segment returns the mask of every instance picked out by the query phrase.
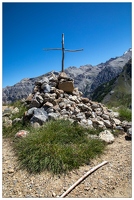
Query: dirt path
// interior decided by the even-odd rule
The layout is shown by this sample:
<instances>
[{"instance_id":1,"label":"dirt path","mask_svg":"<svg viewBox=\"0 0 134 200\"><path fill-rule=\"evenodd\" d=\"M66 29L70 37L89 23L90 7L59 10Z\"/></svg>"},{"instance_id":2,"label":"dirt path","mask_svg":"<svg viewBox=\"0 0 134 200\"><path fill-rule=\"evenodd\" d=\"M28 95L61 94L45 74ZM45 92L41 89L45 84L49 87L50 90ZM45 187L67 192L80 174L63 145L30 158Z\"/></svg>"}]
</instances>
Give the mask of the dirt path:
<instances>
[{"instance_id":1,"label":"dirt path","mask_svg":"<svg viewBox=\"0 0 134 200\"><path fill-rule=\"evenodd\" d=\"M109 163L100 168L89 176L79 185L72 191L68 194L68 198L116 198L132 198L132 157L131 153L132 149L132 141L125 139L125 135L121 135L114 140L116 141L112 144L108 145L104 155L94 160L88 165L81 167L77 170L70 172L66 175L54 176L47 172L43 172L37 175L29 174L24 170L17 169L18 167L11 144L12 142L8 139L3 139L3 153L2 151L3 159L3 194L3 198L17 198L24 197L22 198L52 197L50 198L60 196L64 192L76 181L90 169L97 165L105 160L109 162Z\"/></svg>"}]
</instances>

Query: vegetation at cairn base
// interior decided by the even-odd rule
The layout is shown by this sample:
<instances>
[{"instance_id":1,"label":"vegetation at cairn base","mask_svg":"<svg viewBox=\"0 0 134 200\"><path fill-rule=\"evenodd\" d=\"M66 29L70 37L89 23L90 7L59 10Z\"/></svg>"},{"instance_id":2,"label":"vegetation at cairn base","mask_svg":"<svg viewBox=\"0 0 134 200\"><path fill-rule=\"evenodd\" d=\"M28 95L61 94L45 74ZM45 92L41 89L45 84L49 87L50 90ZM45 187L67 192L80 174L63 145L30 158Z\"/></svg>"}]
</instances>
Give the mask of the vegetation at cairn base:
<instances>
[{"instance_id":1,"label":"vegetation at cairn base","mask_svg":"<svg viewBox=\"0 0 134 200\"><path fill-rule=\"evenodd\" d=\"M121 120L125 120L130 121L132 120L132 111L129 109L125 107L123 107L121 106L118 111L119 112L119 116Z\"/></svg>"},{"instance_id":2,"label":"vegetation at cairn base","mask_svg":"<svg viewBox=\"0 0 134 200\"><path fill-rule=\"evenodd\" d=\"M21 122L18 122L14 124L11 126L9 126L7 127L3 125L2 128L2 133L3 137L13 138L15 134L16 133L20 130L24 129L28 129L29 131L29 127L30 128L28 124L25 123L20 121ZM11 114L10 119L13 120L16 118L23 118L21 117L25 114L24 113L27 109L23 102L22 103L19 99L18 101L16 101L12 103L7 105L10 109L10 107L14 107L15 109L15 107L19 108L19 112L17 113Z\"/></svg>"},{"instance_id":3,"label":"vegetation at cairn base","mask_svg":"<svg viewBox=\"0 0 134 200\"><path fill-rule=\"evenodd\" d=\"M31 127L29 123L25 123L22 121L17 122L11 126L7 127L3 125L3 137L7 137L14 140L13 144L19 163L21 167L27 169L31 173L38 173L42 171L47 170L55 174L65 173L80 166L84 164L88 164L92 158L102 153L105 147L105 143L98 139L93 139L87 138L88 134L94 134L98 135L101 130L90 129L84 128L76 123L72 123L68 120L57 120L55 121L49 121L43 126L39 128L35 129ZM12 120L18 117L22 117L24 113L27 109L21 101L18 101L8 106L18 107L20 113L12 114L11 118ZM30 131L26 138L14 138L15 134L21 130L25 130Z\"/></svg>"},{"instance_id":4,"label":"vegetation at cairn base","mask_svg":"<svg viewBox=\"0 0 134 200\"><path fill-rule=\"evenodd\" d=\"M72 123L68 120L57 120L55 121L49 121L43 126L37 129L32 129L30 133L24 138L19 139L15 139L14 144L14 148L17 155L21 167L27 169L31 173L38 173L42 171L47 170L55 174L65 173L80 166L84 164L88 164L92 158L102 153L105 147L105 143L98 139L91 139L86 136L89 134L98 134L95 129L87 129L77 124Z\"/></svg>"},{"instance_id":5,"label":"vegetation at cairn base","mask_svg":"<svg viewBox=\"0 0 134 200\"><path fill-rule=\"evenodd\" d=\"M7 126L9 127L3 126L2 129L2 134L3 138L9 138L13 139L16 133L21 130L25 130L30 131L31 130L31 126L30 128L29 124L23 124L22 122L18 122L14 124L11 126Z\"/></svg>"},{"instance_id":6,"label":"vegetation at cairn base","mask_svg":"<svg viewBox=\"0 0 134 200\"><path fill-rule=\"evenodd\" d=\"M27 109L25 105L24 107L24 103L22 101L18 100L14 102L9 105L15 107L13 108L17 107L19 110L19 112L12 115L11 119L14 120L12 119L18 118L22 118L22 117L24 113Z\"/></svg>"}]
</instances>

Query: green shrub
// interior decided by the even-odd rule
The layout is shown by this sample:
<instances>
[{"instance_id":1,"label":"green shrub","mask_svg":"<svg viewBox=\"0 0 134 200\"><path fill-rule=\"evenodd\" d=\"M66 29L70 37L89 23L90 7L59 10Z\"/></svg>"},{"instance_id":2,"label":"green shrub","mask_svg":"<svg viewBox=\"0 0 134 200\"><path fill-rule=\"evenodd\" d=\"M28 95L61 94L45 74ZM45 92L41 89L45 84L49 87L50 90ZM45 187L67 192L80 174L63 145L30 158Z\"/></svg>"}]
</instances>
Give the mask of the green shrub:
<instances>
[{"instance_id":1,"label":"green shrub","mask_svg":"<svg viewBox=\"0 0 134 200\"><path fill-rule=\"evenodd\" d=\"M12 115L11 119L13 120L13 119L17 118L21 118L24 114L27 109L25 105L24 107L24 104L19 100L17 101L16 101L10 104L12 106L15 108L16 106L19 110L19 112Z\"/></svg>"},{"instance_id":2,"label":"green shrub","mask_svg":"<svg viewBox=\"0 0 134 200\"><path fill-rule=\"evenodd\" d=\"M121 107L119 110L119 115L121 120L125 120L130 121L132 120L132 111L130 109L123 107L125 108Z\"/></svg>"},{"instance_id":3,"label":"green shrub","mask_svg":"<svg viewBox=\"0 0 134 200\"><path fill-rule=\"evenodd\" d=\"M44 170L48 170L55 174L64 173L73 169L78 168L85 163L89 163L90 159L94 158L96 155L100 155L103 151L105 146L105 143L97 139L88 139L86 134L91 132L90 129L86 129L82 127L77 124L71 124L71 122L67 120L58 120L56 121L50 121L40 128L31 130L32 131L27 137L22 139L18 139L14 144L15 150L21 167L25 168L31 173L38 173ZM93 133L92 129L91 133Z\"/></svg>"}]
</instances>

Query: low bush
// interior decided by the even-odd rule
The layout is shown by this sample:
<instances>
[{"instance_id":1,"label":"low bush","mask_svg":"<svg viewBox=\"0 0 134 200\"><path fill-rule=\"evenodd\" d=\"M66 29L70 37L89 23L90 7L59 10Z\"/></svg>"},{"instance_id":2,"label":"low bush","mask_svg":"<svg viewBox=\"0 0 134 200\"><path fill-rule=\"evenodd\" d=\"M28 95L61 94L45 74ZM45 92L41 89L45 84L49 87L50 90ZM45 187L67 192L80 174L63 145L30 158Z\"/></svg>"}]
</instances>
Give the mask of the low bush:
<instances>
[{"instance_id":1,"label":"low bush","mask_svg":"<svg viewBox=\"0 0 134 200\"><path fill-rule=\"evenodd\" d=\"M125 120L130 121L132 120L132 111L130 109L123 107L125 108L121 107L119 110L119 115L121 120Z\"/></svg>"}]
</instances>

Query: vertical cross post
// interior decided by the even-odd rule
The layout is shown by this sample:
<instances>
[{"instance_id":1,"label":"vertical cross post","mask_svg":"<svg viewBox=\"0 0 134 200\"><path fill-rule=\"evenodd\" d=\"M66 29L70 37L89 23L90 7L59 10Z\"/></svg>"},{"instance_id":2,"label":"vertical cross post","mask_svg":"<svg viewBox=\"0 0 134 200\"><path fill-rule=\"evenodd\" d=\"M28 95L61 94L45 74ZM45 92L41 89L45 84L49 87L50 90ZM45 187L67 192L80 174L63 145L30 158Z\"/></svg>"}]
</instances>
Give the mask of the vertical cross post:
<instances>
[{"instance_id":1,"label":"vertical cross post","mask_svg":"<svg viewBox=\"0 0 134 200\"><path fill-rule=\"evenodd\" d=\"M65 49L64 46L64 32L62 35L62 48L52 48L42 49L46 51L51 50L62 50L62 70L60 71L64 72L64 55L65 51L70 52L83 51L83 49L73 50Z\"/></svg>"},{"instance_id":2,"label":"vertical cross post","mask_svg":"<svg viewBox=\"0 0 134 200\"><path fill-rule=\"evenodd\" d=\"M64 70L64 32L62 35L62 73Z\"/></svg>"}]
</instances>

